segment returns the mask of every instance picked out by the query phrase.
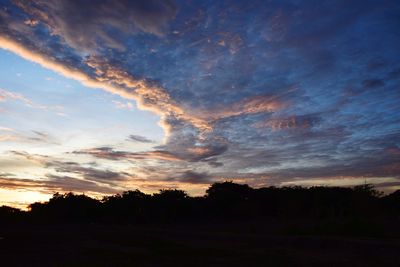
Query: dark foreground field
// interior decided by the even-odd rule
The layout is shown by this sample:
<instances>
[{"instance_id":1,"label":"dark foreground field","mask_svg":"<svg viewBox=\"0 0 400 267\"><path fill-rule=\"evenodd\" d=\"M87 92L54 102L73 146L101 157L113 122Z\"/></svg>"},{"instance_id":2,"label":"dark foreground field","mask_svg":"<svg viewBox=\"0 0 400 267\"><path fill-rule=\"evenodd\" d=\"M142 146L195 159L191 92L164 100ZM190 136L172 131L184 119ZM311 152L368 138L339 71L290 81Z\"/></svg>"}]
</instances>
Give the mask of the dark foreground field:
<instances>
[{"instance_id":1,"label":"dark foreground field","mask_svg":"<svg viewBox=\"0 0 400 267\"><path fill-rule=\"evenodd\" d=\"M320 235L295 232L299 230L282 227L277 223L247 223L202 225L151 227L124 225L102 225L98 224L70 225L23 225L3 226L0 230L0 266L400 266L400 238L380 236L369 237L342 235Z\"/></svg>"},{"instance_id":2,"label":"dark foreground field","mask_svg":"<svg viewBox=\"0 0 400 267\"><path fill-rule=\"evenodd\" d=\"M335 266L343 267L370 266L400 266L400 190L388 195L383 194L367 184L351 188L329 187L284 187L280 188L272 187L255 189L246 185L225 182L212 184L203 197L192 197L180 190L163 190L150 196L137 190L106 197L100 200L83 195L68 194L55 194L48 202L31 204L27 212L8 207L0 207L0 266L187 266L191 267L200 266Z\"/></svg>"}]
</instances>

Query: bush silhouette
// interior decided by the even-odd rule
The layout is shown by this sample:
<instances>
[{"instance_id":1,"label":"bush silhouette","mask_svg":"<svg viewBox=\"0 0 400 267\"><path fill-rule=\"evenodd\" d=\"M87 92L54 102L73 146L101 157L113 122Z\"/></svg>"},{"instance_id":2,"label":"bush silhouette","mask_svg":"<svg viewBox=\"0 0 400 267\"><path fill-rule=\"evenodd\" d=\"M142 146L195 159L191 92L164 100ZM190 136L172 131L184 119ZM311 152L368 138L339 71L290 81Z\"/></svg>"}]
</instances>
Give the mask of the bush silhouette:
<instances>
[{"instance_id":1,"label":"bush silhouette","mask_svg":"<svg viewBox=\"0 0 400 267\"><path fill-rule=\"evenodd\" d=\"M31 214L36 217L40 219L54 221L91 221L95 220L98 216L100 212L99 201L85 195L76 195L72 193L61 194L57 193L46 203L34 203L29 206Z\"/></svg>"},{"instance_id":2,"label":"bush silhouette","mask_svg":"<svg viewBox=\"0 0 400 267\"><path fill-rule=\"evenodd\" d=\"M82 194L78 195L71 193L62 194L56 193L48 202L31 204L29 212L25 213L13 208L2 206L0 210L0 217L3 221L22 220L41 222L86 222L145 224L162 224L190 222L210 222L216 220L224 221L257 219L262 220L276 219L281 220L335 220L356 222L361 221L365 222L374 218L400 218L400 190L385 196L371 185L366 184L352 188L334 187L323 187L319 186L307 188L297 186L291 187L267 187L255 189L245 184L238 184L228 181L213 184L206 190L206 194L201 197L192 197L182 190L172 189L165 189L153 194L147 194L138 190L128 191L98 200Z\"/></svg>"}]
</instances>

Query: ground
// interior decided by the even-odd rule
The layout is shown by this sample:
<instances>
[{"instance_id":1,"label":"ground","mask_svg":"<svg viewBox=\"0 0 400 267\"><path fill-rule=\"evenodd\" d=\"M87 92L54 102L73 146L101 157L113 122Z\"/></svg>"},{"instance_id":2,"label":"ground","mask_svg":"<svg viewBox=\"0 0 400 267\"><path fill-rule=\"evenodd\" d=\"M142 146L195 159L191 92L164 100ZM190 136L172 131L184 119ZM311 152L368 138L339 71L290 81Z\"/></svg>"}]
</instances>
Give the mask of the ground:
<instances>
[{"instance_id":1,"label":"ground","mask_svg":"<svg viewBox=\"0 0 400 267\"><path fill-rule=\"evenodd\" d=\"M101 225L95 224L76 225L72 224L64 225L45 225L23 225L3 226L0 231L0 265L5 266L191 266L342 266L400 266L400 239L384 237L340 237L275 233L269 230L267 225L261 230L251 224L224 225L220 224L180 226L175 225L160 227L150 227L126 225Z\"/></svg>"}]
</instances>

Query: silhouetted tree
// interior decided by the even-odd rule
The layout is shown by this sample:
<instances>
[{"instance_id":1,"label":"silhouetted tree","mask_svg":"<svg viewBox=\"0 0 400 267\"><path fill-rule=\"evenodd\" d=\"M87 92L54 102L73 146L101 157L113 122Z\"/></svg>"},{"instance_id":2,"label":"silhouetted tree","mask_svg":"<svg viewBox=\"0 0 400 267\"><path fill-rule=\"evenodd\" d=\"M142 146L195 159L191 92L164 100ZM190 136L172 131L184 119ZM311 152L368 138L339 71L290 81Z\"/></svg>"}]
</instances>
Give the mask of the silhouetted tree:
<instances>
[{"instance_id":1,"label":"silhouetted tree","mask_svg":"<svg viewBox=\"0 0 400 267\"><path fill-rule=\"evenodd\" d=\"M100 211L100 202L83 194L81 195L76 195L72 193L62 194L57 193L46 203L34 203L29 206L31 212L34 216L39 217L43 217L48 220L53 221L91 221L95 220L98 216Z\"/></svg>"},{"instance_id":2,"label":"silhouetted tree","mask_svg":"<svg viewBox=\"0 0 400 267\"><path fill-rule=\"evenodd\" d=\"M0 207L0 218L4 223L22 219L44 222L99 222L149 224L160 224L191 221L196 222L218 220L239 220L256 218L261 220L274 218L280 220L290 221L294 219L311 220L315 221L329 219L341 221L351 220L356 223L352 226L355 230L360 222L364 222L374 218L388 217L392 218L400 218L400 190L385 196L371 185L367 184L352 188L315 186L308 188L296 186L286 187L270 187L254 189L245 184L238 184L228 181L212 184L206 191L206 195L202 197L189 197L185 191L174 189L165 189L151 195L137 190L123 192L123 193L105 197L100 201L84 195L78 195L71 193L62 194L56 193L48 202L40 203L32 203L28 213L9 207Z\"/></svg>"},{"instance_id":3,"label":"silhouetted tree","mask_svg":"<svg viewBox=\"0 0 400 267\"><path fill-rule=\"evenodd\" d=\"M174 189L164 189L159 191L159 193L154 194L152 198L153 215L157 218L158 221L163 222L170 222L176 219L180 218L184 218L188 212L189 207L187 199L189 198L185 191Z\"/></svg>"},{"instance_id":4,"label":"silhouetted tree","mask_svg":"<svg viewBox=\"0 0 400 267\"><path fill-rule=\"evenodd\" d=\"M400 219L400 190L398 190L386 196L382 197L381 201L381 205L383 209L384 209L387 216L390 217Z\"/></svg>"},{"instance_id":5,"label":"silhouetted tree","mask_svg":"<svg viewBox=\"0 0 400 267\"><path fill-rule=\"evenodd\" d=\"M148 220L149 202L151 196L144 193L138 190L132 191L124 191L121 196L120 194L115 195L106 197L102 199L104 214L103 218L107 221L127 221L132 223L137 222L143 222Z\"/></svg>"},{"instance_id":6,"label":"silhouetted tree","mask_svg":"<svg viewBox=\"0 0 400 267\"><path fill-rule=\"evenodd\" d=\"M0 224L3 223L13 223L21 221L23 218L24 212L19 209L7 206L1 206L0 209Z\"/></svg>"},{"instance_id":7,"label":"silhouetted tree","mask_svg":"<svg viewBox=\"0 0 400 267\"><path fill-rule=\"evenodd\" d=\"M206 197L209 202L209 208L215 216L219 216L240 217L250 216L249 208L251 208L250 201L254 190L247 185L237 184L230 181L221 183L215 183L209 187L206 191Z\"/></svg>"}]
</instances>

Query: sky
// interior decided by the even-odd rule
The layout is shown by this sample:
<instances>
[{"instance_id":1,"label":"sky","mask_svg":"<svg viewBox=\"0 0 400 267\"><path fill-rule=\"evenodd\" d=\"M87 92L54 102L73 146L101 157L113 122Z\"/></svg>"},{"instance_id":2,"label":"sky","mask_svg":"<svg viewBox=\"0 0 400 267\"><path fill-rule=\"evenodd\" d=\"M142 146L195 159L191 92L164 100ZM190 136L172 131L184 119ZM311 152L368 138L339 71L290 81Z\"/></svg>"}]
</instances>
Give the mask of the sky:
<instances>
[{"instance_id":1,"label":"sky","mask_svg":"<svg viewBox=\"0 0 400 267\"><path fill-rule=\"evenodd\" d=\"M219 1L195 0L177 1L138 0L134 1L88 0L0 0L0 204L22 207L35 201L45 201L55 192L75 192L97 197L137 189L149 193L168 188L182 189L193 195L202 195L211 183L228 180L253 186L348 186L369 183L388 193L400 188L400 7L397 0L319 0Z\"/></svg>"}]
</instances>

